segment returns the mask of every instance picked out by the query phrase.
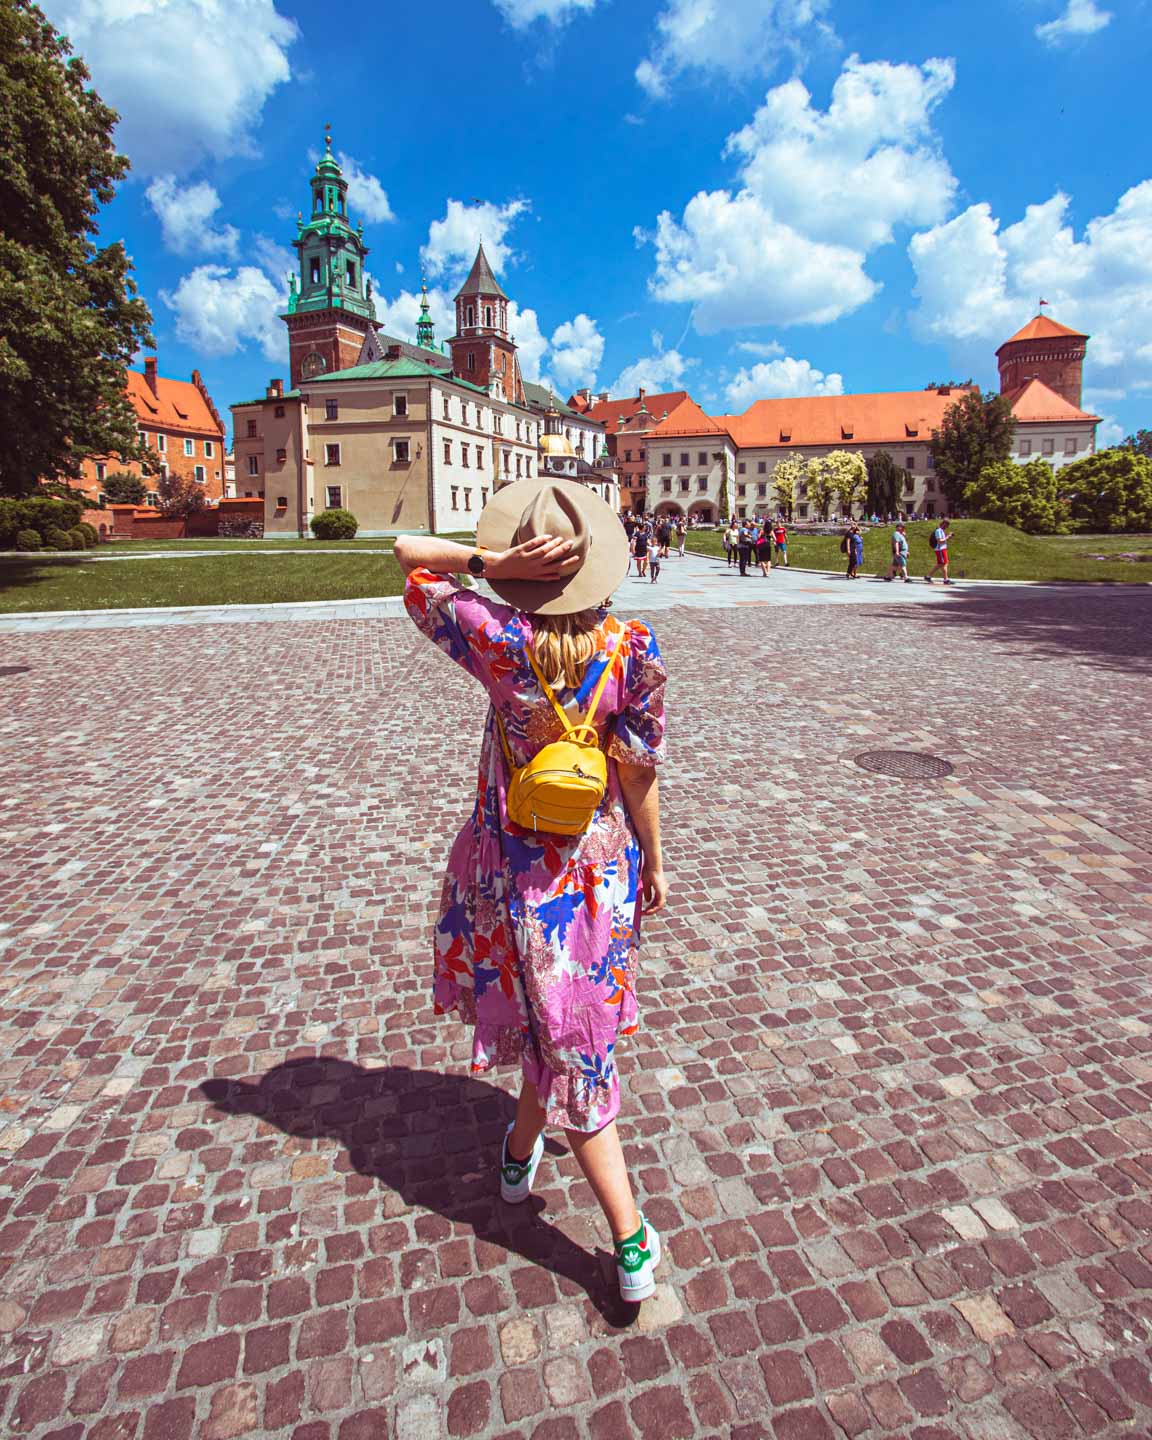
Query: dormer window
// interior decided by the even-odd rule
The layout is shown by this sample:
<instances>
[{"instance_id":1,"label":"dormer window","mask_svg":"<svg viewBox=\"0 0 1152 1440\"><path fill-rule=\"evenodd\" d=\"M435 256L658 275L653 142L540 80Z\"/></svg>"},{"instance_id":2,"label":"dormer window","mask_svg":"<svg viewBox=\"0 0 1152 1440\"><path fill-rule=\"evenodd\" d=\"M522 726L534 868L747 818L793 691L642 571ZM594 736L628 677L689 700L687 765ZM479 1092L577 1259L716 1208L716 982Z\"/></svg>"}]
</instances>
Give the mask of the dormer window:
<instances>
[{"instance_id":1,"label":"dormer window","mask_svg":"<svg viewBox=\"0 0 1152 1440\"><path fill-rule=\"evenodd\" d=\"M841 436L843 440L849 440L853 439L854 433L854 428L850 425L841 425Z\"/></svg>"},{"instance_id":2,"label":"dormer window","mask_svg":"<svg viewBox=\"0 0 1152 1440\"><path fill-rule=\"evenodd\" d=\"M906 423L905 428L906 436L910 438L914 438L918 436L918 428Z\"/></svg>"},{"instance_id":3,"label":"dormer window","mask_svg":"<svg viewBox=\"0 0 1152 1440\"><path fill-rule=\"evenodd\" d=\"M789 443L791 440L791 431L782 429L779 433L779 438L781 443Z\"/></svg>"}]
</instances>

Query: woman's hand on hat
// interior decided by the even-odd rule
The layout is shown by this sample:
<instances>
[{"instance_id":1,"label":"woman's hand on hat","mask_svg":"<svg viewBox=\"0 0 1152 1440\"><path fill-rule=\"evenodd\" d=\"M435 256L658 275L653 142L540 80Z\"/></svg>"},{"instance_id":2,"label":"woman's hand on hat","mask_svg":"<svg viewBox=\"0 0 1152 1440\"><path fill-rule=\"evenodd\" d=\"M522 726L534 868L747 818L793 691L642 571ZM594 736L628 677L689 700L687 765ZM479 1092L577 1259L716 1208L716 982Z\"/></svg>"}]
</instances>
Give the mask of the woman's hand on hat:
<instances>
[{"instance_id":1,"label":"woman's hand on hat","mask_svg":"<svg viewBox=\"0 0 1152 1440\"><path fill-rule=\"evenodd\" d=\"M489 554L485 570L492 578L503 580L551 581L565 578L579 569L581 562L580 556L573 554L571 542L565 538L542 534L508 550Z\"/></svg>"}]
</instances>

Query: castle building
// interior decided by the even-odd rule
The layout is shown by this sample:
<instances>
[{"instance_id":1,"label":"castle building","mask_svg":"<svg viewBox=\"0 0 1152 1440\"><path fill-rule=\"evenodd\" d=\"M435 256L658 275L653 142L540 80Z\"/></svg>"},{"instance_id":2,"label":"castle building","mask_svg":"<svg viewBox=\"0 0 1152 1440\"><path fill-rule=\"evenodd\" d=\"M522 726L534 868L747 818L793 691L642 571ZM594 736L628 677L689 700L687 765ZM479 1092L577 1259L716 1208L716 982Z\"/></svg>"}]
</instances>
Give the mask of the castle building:
<instances>
[{"instance_id":1,"label":"castle building","mask_svg":"<svg viewBox=\"0 0 1152 1440\"><path fill-rule=\"evenodd\" d=\"M172 379L158 374L158 358L146 356L143 371L127 370L126 393L136 415L141 442L151 448L159 458L161 471L185 476L203 487L207 499L216 501L224 495L226 437L224 424L198 370L193 370L190 381ZM155 484L155 477L145 477L139 462L122 460L116 456L91 456L82 461L79 488L96 501L102 497L105 478L116 471L142 476L147 484ZM152 490L148 498L153 501L159 496Z\"/></svg>"},{"instance_id":2,"label":"castle building","mask_svg":"<svg viewBox=\"0 0 1152 1440\"><path fill-rule=\"evenodd\" d=\"M661 393L649 396L642 387L636 397L611 400L607 391L594 396L589 389L578 390L568 403L582 418L603 426L608 456L618 477L621 508L636 513L644 509L648 482L645 437L663 423L671 423L685 405L692 408L692 421L704 415L684 391Z\"/></svg>"},{"instance_id":3,"label":"castle building","mask_svg":"<svg viewBox=\"0 0 1152 1440\"><path fill-rule=\"evenodd\" d=\"M509 329L509 300L492 271L482 245L456 298L455 333L448 342L449 354L437 348L424 284L415 344L380 332L364 263L368 253L360 226L354 228L347 212L347 184L331 151L330 136L311 182L313 215L296 236L299 274L293 277L285 320L289 332L290 384L274 379L260 397L233 405L235 497L263 498L265 533L309 534L312 516L327 508L347 508L355 514L365 535L411 530L470 531L489 496L498 486L538 474L549 392L522 379L516 342ZM570 426L602 441L603 428L569 411Z\"/></svg>"}]
</instances>

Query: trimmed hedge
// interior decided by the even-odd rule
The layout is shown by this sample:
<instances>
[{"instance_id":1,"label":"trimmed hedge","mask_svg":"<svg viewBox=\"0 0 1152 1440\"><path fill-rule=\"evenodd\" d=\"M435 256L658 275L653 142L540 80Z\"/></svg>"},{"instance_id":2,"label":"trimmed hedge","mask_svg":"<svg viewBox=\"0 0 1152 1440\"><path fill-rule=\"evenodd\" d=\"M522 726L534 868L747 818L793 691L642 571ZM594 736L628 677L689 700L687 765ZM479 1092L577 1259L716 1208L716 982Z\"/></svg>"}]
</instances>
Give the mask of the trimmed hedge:
<instances>
[{"instance_id":1,"label":"trimmed hedge","mask_svg":"<svg viewBox=\"0 0 1152 1440\"><path fill-rule=\"evenodd\" d=\"M60 551L71 550L73 546L68 532L58 527L53 526L48 528L43 538L45 548Z\"/></svg>"},{"instance_id":2,"label":"trimmed hedge","mask_svg":"<svg viewBox=\"0 0 1152 1440\"><path fill-rule=\"evenodd\" d=\"M91 547L94 542L90 539L86 528L78 524L67 532L72 542L72 549L77 550L86 550Z\"/></svg>"},{"instance_id":3,"label":"trimmed hedge","mask_svg":"<svg viewBox=\"0 0 1152 1440\"><path fill-rule=\"evenodd\" d=\"M95 526L87 522L81 522L76 528L84 533L88 540L89 544L89 548L94 547L99 543L99 533Z\"/></svg>"},{"instance_id":4,"label":"trimmed hedge","mask_svg":"<svg viewBox=\"0 0 1152 1440\"><path fill-rule=\"evenodd\" d=\"M336 508L323 511L313 517L310 523L314 537L323 540L351 539L355 536L359 528L357 519L352 513L344 509Z\"/></svg>"},{"instance_id":5,"label":"trimmed hedge","mask_svg":"<svg viewBox=\"0 0 1152 1440\"><path fill-rule=\"evenodd\" d=\"M42 539L37 531L28 528L17 531L14 540L15 550L26 552L42 550Z\"/></svg>"},{"instance_id":6,"label":"trimmed hedge","mask_svg":"<svg viewBox=\"0 0 1152 1440\"><path fill-rule=\"evenodd\" d=\"M85 501L46 495L33 495L18 499L6 498L0 500L0 549L12 548L20 531L34 530L46 544L48 540L49 531L67 532L81 524Z\"/></svg>"}]
</instances>

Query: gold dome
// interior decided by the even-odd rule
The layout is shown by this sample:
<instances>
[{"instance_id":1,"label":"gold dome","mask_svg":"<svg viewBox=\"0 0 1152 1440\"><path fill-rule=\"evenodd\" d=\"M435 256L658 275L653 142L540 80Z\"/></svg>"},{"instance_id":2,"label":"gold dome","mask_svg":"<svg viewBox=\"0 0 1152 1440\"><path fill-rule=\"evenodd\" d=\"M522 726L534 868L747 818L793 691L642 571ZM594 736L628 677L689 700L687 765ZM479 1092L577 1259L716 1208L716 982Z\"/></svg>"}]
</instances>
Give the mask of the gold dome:
<instances>
[{"instance_id":1,"label":"gold dome","mask_svg":"<svg viewBox=\"0 0 1152 1440\"><path fill-rule=\"evenodd\" d=\"M561 434L552 434L546 433L540 439L540 449L544 456L576 458L574 449L569 439Z\"/></svg>"}]
</instances>

